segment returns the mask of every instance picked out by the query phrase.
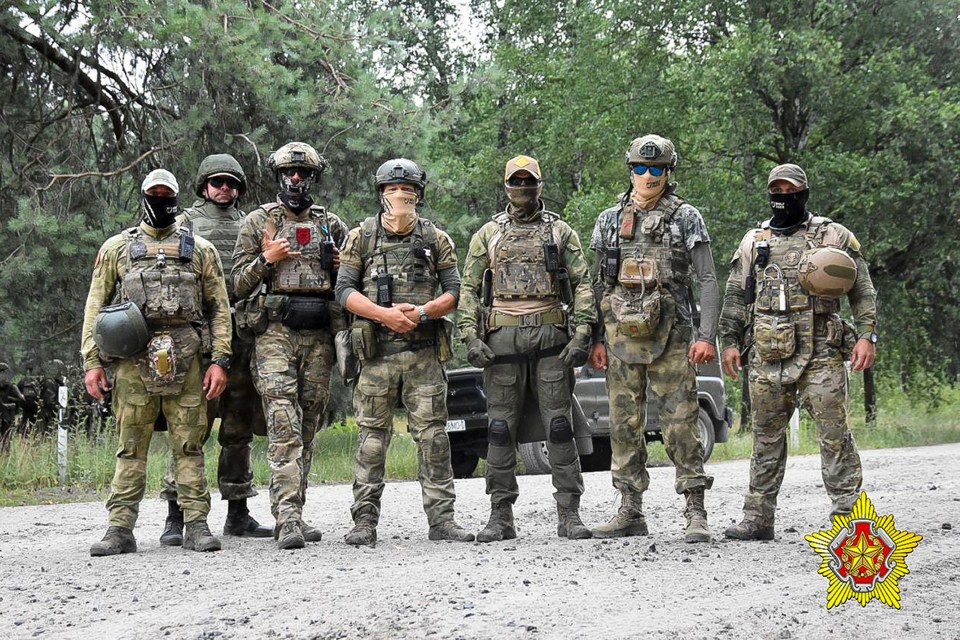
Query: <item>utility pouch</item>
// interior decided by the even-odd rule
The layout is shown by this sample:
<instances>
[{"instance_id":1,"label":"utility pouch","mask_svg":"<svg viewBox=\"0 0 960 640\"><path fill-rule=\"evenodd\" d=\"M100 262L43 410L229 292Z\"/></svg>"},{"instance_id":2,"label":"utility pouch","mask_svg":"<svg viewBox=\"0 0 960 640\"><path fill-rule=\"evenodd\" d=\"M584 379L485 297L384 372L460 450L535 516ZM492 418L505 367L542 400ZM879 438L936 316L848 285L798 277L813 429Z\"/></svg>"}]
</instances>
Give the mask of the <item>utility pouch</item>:
<instances>
[{"instance_id":1,"label":"utility pouch","mask_svg":"<svg viewBox=\"0 0 960 640\"><path fill-rule=\"evenodd\" d=\"M481 288L481 305L485 308L489 308L492 304L493 274L493 270L488 267L483 274Z\"/></svg>"},{"instance_id":2,"label":"utility pouch","mask_svg":"<svg viewBox=\"0 0 960 640\"><path fill-rule=\"evenodd\" d=\"M330 272L333 270L334 262L334 242L330 240L323 240L320 244L320 258L321 268L326 271Z\"/></svg>"},{"instance_id":3,"label":"utility pouch","mask_svg":"<svg viewBox=\"0 0 960 640\"><path fill-rule=\"evenodd\" d=\"M838 317L825 317L825 341L827 346L838 349L842 347L844 336L844 326L842 320Z\"/></svg>"},{"instance_id":4,"label":"utility pouch","mask_svg":"<svg viewBox=\"0 0 960 640\"><path fill-rule=\"evenodd\" d=\"M445 363L452 359L453 355L453 348L452 344L454 327L454 323L452 319L447 316L442 316L436 323L438 353L438 357L441 364Z\"/></svg>"},{"instance_id":5,"label":"utility pouch","mask_svg":"<svg viewBox=\"0 0 960 640\"><path fill-rule=\"evenodd\" d=\"M156 383L164 384L173 383L180 363L180 359L176 343L169 334L160 334L153 337L147 345L147 369L151 380Z\"/></svg>"},{"instance_id":6,"label":"utility pouch","mask_svg":"<svg viewBox=\"0 0 960 640\"><path fill-rule=\"evenodd\" d=\"M178 257L180 262L184 263L188 263L192 261L195 249L195 240L193 234L189 233L182 233L179 240Z\"/></svg>"},{"instance_id":7,"label":"utility pouch","mask_svg":"<svg viewBox=\"0 0 960 640\"><path fill-rule=\"evenodd\" d=\"M753 329L755 342L754 347L761 360L765 362L776 362L790 358L794 354L796 347L796 328L795 323L786 317L774 315L757 315L754 319Z\"/></svg>"},{"instance_id":8,"label":"utility pouch","mask_svg":"<svg viewBox=\"0 0 960 640\"><path fill-rule=\"evenodd\" d=\"M334 341L338 371L342 380L348 385L352 384L357 378L360 372L360 362L352 347L351 340L351 331L348 329L339 331L335 336Z\"/></svg>"},{"instance_id":9,"label":"utility pouch","mask_svg":"<svg viewBox=\"0 0 960 640\"><path fill-rule=\"evenodd\" d=\"M557 280L559 287L560 294L562 302L567 305L572 305L574 301L574 296L568 270L562 267L557 274Z\"/></svg>"},{"instance_id":10,"label":"utility pouch","mask_svg":"<svg viewBox=\"0 0 960 640\"><path fill-rule=\"evenodd\" d=\"M330 326L330 315L327 301L315 298L290 297L282 321L285 326L297 331L322 329Z\"/></svg>"},{"instance_id":11,"label":"utility pouch","mask_svg":"<svg viewBox=\"0 0 960 640\"><path fill-rule=\"evenodd\" d=\"M638 258L634 257L626 257L621 262L621 266L618 278L620 284L628 288L643 287L650 289L654 288L659 284L660 276L658 264L654 259L643 257Z\"/></svg>"},{"instance_id":12,"label":"utility pouch","mask_svg":"<svg viewBox=\"0 0 960 640\"><path fill-rule=\"evenodd\" d=\"M604 252L604 271L603 273L606 284L611 285L617 284L620 272L621 248L619 247L607 248Z\"/></svg>"},{"instance_id":13,"label":"utility pouch","mask_svg":"<svg viewBox=\"0 0 960 640\"><path fill-rule=\"evenodd\" d=\"M552 241L547 241L543 243L543 249L545 269L548 273L557 273L560 269L560 258L558 245Z\"/></svg>"},{"instance_id":14,"label":"utility pouch","mask_svg":"<svg viewBox=\"0 0 960 640\"><path fill-rule=\"evenodd\" d=\"M645 235L658 240L663 236L663 227L664 217L660 214L653 214L646 217L641 224L641 232Z\"/></svg>"},{"instance_id":15,"label":"utility pouch","mask_svg":"<svg viewBox=\"0 0 960 640\"><path fill-rule=\"evenodd\" d=\"M258 294L249 298L236 302L236 323L238 336L249 341L266 331L269 320L265 305L265 295Z\"/></svg>"},{"instance_id":16,"label":"utility pouch","mask_svg":"<svg viewBox=\"0 0 960 640\"><path fill-rule=\"evenodd\" d=\"M390 274L380 274L376 276L377 290L377 305L384 307L392 307L393 282L393 276Z\"/></svg>"},{"instance_id":17,"label":"utility pouch","mask_svg":"<svg viewBox=\"0 0 960 640\"><path fill-rule=\"evenodd\" d=\"M376 333L374 325L371 321L364 319L357 320L351 325L350 334L351 345L354 353L361 363L374 358L377 352L377 344Z\"/></svg>"},{"instance_id":18,"label":"utility pouch","mask_svg":"<svg viewBox=\"0 0 960 640\"><path fill-rule=\"evenodd\" d=\"M610 302L611 310L617 324L617 330L620 335L631 338L646 338L652 336L661 322L662 314L662 294L657 288L645 292L640 296L634 296L626 297L618 295L611 296Z\"/></svg>"},{"instance_id":19,"label":"utility pouch","mask_svg":"<svg viewBox=\"0 0 960 640\"><path fill-rule=\"evenodd\" d=\"M852 358L852 352L856 343L858 340L858 336L856 329L852 323L846 320L841 320L843 327L842 342L840 348L840 352L845 362L848 361Z\"/></svg>"},{"instance_id":20,"label":"utility pouch","mask_svg":"<svg viewBox=\"0 0 960 640\"><path fill-rule=\"evenodd\" d=\"M282 322L286 313L287 303L289 298L285 295L268 294L264 296L264 308L268 321L278 321Z\"/></svg>"}]
</instances>

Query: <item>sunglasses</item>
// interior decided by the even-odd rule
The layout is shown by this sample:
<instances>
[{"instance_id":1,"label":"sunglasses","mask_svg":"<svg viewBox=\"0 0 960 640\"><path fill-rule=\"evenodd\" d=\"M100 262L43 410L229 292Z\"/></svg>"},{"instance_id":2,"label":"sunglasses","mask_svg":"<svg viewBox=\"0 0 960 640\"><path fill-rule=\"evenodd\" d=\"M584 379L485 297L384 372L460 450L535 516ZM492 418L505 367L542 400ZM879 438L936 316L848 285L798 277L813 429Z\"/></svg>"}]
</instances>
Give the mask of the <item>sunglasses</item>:
<instances>
[{"instance_id":1,"label":"sunglasses","mask_svg":"<svg viewBox=\"0 0 960 640\"><path fill-rule=\"evenodd\" d=\"M512 177L507 180L507 185L512 187L529 186L534 186L538 184L538 180L532 176L530 177Z\"/></svg>"},{"instance_id":2,"label":"sunglasses","mask_svg":"<svg viewBox=\"0 0 960 640\"><path fill-rule=\"evenodd\" d=\"M634 164L631 169L634 174L642 176L648 171L652 177L658 177L663 175L668 168L664 166L655 166L640 164Z\"/></svg>"},{"instance_id":3,"label":"sunglasses","mask_svg":"<svg viewBox=\"0 0 960 640\"><path fill-rule=\"evenodd\" d=\"M296 175L303 179L309 178L313 176L315 170L302 167L290 167L288 168L281 169L281 174L286 177L291 178Z\"/></svg>"},{"instance_id":4,"label":"sunglasses","mask_svg":"<svg viewBox=\"0 0 960 640\"><path fill-rule=\"evenodd\" d=\"M232 189L239 189L241 183L237 180L232 178L214 177L208 180L209 185L217 189L221 188L225 185Z\"/></svg>"}]
</instances>

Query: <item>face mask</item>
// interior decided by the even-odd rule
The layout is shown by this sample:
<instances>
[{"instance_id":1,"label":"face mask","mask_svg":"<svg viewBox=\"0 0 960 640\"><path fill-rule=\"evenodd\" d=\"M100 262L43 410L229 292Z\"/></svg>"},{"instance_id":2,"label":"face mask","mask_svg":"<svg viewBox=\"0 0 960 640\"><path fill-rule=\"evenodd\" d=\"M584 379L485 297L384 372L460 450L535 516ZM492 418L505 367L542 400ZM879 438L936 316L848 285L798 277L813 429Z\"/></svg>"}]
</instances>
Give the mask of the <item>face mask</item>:
<instances>
[{"instance_id":1,"label":"face mask","mask_svg":"<svg viewBox=\"0 0 960 640\"><path fill-rule=\"evenodd\" d=\"M178 196L158 196L142 194L142 208L145 219L148 225L154 228L161 229L171 226L174 222L180 210Z\"/></svg>"},{"instance_id":2,"label":"face mask","mask_svg":"<svg viewBox=\"0 0 960 640\"><path fill-rule=\"evenodd\" d=\"M809 196L809 190L805 189L799 192L787 194L769 194L769 201L773 216L770 222L770 228L775 231L782 232L788 232L794 229L806 220L805 206Z\"/></svg>"},{"instance_id":3,"label":"face mask","mask_svg":"<svg viewBox=\"0 0 960 640\"><path fill-rule=\"evenodd\" d=\"M542 189L542 183L537 185L517 186L505 186L506 193L510 204L507 212L514 218L520 220L528 220L534 218L539 210L539 202Z\"/></svg>"},{"instance_id":4,"label":"face mask","mask_svg":"<svg viewBox=\"0 0 960 640\"><path fill-rule=\"evenodd\" d=\"M384 229L390 233L402 235L410 232L418 219L416 207L418 199L417 195L403 191L395 191L388 194L382 195L383 210L381 219Z\"/></svg>"},{"instance_id":5,"label":"face mask","mask_svg":"<svg viewBox=\"0 0 960 640\"><path fill-rule=\"evenodd\" d=\"M664 172L661 176L656 177L649 174L641 175L637 175L631 172L631 182L632 186L631 199L635 205L644 210L650 209L654 206L661 196L667 185L668 173Z\"/></svg>"},{"instance_id":6,"label":"face mask","mask_svg":"<svg viewBox=\"0 0 960 640\"><path fill-rule=\"evenodd\" d=\"M311 206L313 202L309 194L315 179L315 173L311 170L303 170L298 183L294 184L291 176L284 175L283 171L279 172L280 200L289 208L294 211L298 212Z\"/></svg>"}]
</instances>

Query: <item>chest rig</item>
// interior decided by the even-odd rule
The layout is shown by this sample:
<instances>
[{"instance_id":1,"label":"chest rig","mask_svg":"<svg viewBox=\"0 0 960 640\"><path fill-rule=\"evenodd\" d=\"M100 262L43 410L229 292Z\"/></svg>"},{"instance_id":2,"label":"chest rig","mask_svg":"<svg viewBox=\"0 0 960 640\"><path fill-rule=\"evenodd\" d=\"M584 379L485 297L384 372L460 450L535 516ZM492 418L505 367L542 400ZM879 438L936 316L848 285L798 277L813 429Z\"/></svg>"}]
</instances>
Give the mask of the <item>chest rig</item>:
<instances>
[{"instance_id":1,"label":"chest rig","mask_svg":"<svg viewBox=\"0 0 960 640\"><path fill-rule=\"evenodd\" d=\"M211 242L218 251L226 278L226 283L230 300L234 300L232 277L228 277L233 267L233 253L244 213L235 207L224 208L207 201L197 201L192 208L185 211L183 226L191 230L195 234Z\"/></svg>"},{"instance_id":2,"label":"chest rig","mask_svg":"<svg viewBox=\"0 0 960 640\"><path fill-rule=\"evenodd\" d=\"M291 220L282 215L279 204L272 203L262 206L268 215L265 229L271 238L288 240L293 251L300 252L299 256L289 257L277 263L270 277L269 289L272 294L331 296L333 288L333 241L326 211L322 207L312 206L306 219L302 221Z\"/></svg>"},{"instance_id":3,"label":"chest rig","mask_svg":"<svg viewBox=\"0 0 960 640\"><path fill-rule=\"evenodd\" d=\"M508 214L504 212L494 218L500 229L498 236L491 243L491 263L493 272L492 293L493 297L500 300L547 299L559 299L560 293L556 277L562 267L559 248L553 233L554 214L544 212L539 222L521 224L511 221Z\"/></svg>"}]
</instances>

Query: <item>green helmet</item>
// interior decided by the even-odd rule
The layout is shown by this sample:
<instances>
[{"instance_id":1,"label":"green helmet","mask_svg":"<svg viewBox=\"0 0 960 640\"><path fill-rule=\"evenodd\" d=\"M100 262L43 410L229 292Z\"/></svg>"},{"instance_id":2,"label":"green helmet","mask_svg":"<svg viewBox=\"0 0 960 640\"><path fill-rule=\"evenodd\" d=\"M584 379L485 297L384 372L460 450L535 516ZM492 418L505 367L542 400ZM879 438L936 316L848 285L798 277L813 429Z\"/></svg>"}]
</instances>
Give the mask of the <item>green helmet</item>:
<instances>
[{"instance_id":1,"label":"green helmet","mask_svg":"<svg viewBox=\"0 0 960 640\"><path fill-rule=\"evenodd\" d=\"M377 193L381 192L383 187L389 184L396 184L401 183L414 185L417 189L419 198L423 199L425 187L427 183L427 174L418 164L411 160L404 158L398 158L389 160L381 164L375 175L375 186Z\"/></svg>"},{"instance_id":2,"label":"green helmet","mask_svg":"<svg viewBox=\"0 0 960 640\"><path fill-rule=\"evenodd\" d=\"M102 354L112 358L130 358L144 351L151 334L145 320L139 308L132 301L103 307L95 320L93 328L93 339Z\"/></svg>"},{"instance_id":3,"label":"green helmet","mask_svg":"<svg viewBox=\"0 0 960 640\"><path fill-rule=\"evenodd\" d=\"M674 144L668 139L652 133L632 140L625 156L626 165L631 166L637 164L660 166L665 166L672 170L676 167L678 159Z\"/></svg>"},{"instance_id":4,"label":"green helmet","mask_svg":"<svg viewBox=\"0 0 960 640\"><path fill-rule=\"evenodd\" d=\"M223 175L230 176L240 181L239 194L243 195L246 191L247 185L244 171L237 160L230 154L212 154L203 159L199 166L195 182L195 192L198 197L204 197L204 192L207 180L212 177Z\"/></svg>"}]
</instances>

